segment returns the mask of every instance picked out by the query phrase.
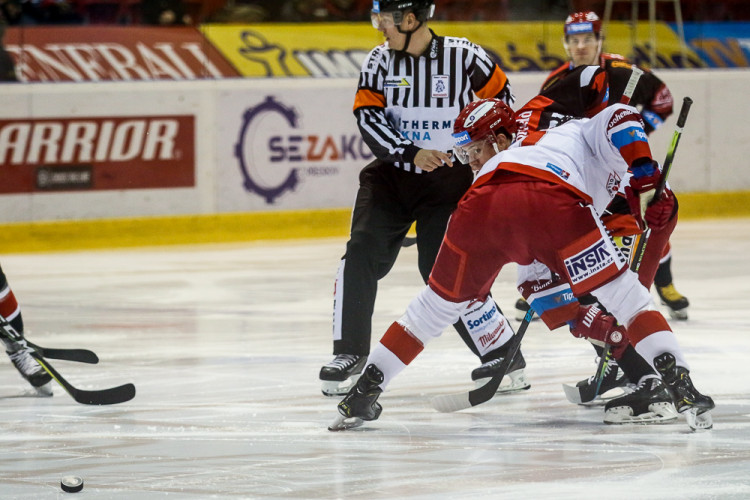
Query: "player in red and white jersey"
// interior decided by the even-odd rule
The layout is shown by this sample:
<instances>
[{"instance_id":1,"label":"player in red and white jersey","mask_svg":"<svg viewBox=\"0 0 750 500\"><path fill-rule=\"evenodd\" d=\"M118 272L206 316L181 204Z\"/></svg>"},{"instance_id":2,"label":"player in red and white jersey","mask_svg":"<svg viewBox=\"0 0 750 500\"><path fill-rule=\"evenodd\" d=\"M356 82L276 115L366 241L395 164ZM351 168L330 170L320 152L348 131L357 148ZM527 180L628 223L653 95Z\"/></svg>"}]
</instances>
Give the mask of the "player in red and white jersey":
<instances>
[{"instance_id":1,"label":"player in red and white jersey","mask_svg":"<svg viewBox=\"0 0 750 500\"><path fill-rule=\"evenodd\" d=\"M632 63L621 55L602 52L603 39L602 24L598 16L591 10L572 14L565 20L565 32L563 42L571 60L550 73L542 86L540 94L545 94L556 86L578 67L596 65L606 71L608 82L606 94L599 105L604 106L619 102L628 82ZM673 111L673 96L665 84L649 70L641 68L643 72L629 103L639 109L644 123L644 130L649 134L660 127ZM689 301L674 287L671 269L671 248L667 242L654 277L654 285L663 304L667 306L670 315L673 319L687 320ZM592 116L591 114L581 114L574 108L568 108L567 113L577 117ZM613 212L620 213L625 211L622 207L614 207ZM566 104L559 100L557 104ZM523 304L517 304L524 310Z\"/></svg>"},{"instance_id":2,"label":"player in red and white jersey","mask_svg":"<svg viewBox=\"0 0 750 500\"><path fill-rule=\"evenodd\" d=\"M515 145L533 145L551 129L578 117L591 117L607 108L611 94L610 82L613 75L619 81L630 78L633 72L631 67L616 67L607 71L597 66L579 66L547 88L516 112L518 133ZM579 382L573 387L566 387L566 393L572 402L583 404L603 404L602 395L617 387L625 386L629 382L638 386L628 398L608 401L605 416L606 421L621 423L645 421L659 423L658 417L648 410L648 405L638 404L647 401L654 405L654 394L650 394L650 387L639 383L655 373L646 361L633 349L626 345L613 350L614 360L609 360L603 377L592 376ZM565 307L570 301L571 291L543 265L536 263L530 266L518 266L519 290L524 298L519 300L524 314L528 304L524 299L532 302L537 315L546 321L547 317L556 315L556 309ZM649 223L651 235L638 271L641 283L647 287L651 286L664 249L677 222L676 199L671 191L667 189L667 195L660 199L659 217L654 217L656 207L652 207ZM597 207L603 222L625 254L630 258L633 244L643 230L632 216L623 191L605 209ZM619 411L622 404L628 404L631 410L623 414ZM589 304L597 303L595 297L585 297L583 301ZM604 349L595 341L594 346L600 356ZM554 328L560 324L553 321L547 325Z\"/></svg>"},{"instance_id":3,"label":"player in red and white jersey","mask_svg":"<svg viewBox=\"0 0 750 500\"><path fill-rule=\"evenodd\" d=\"M697 392L690 379L688 364L669 325L656 308L651 297L614 244L594 207L606 206L628 171L632 174L627 190L630 197L639 200L641 193L648 193L659 177L636 109L620 105L609 107L590 120L575 120L551 130L533 146L510 147L515 126L510 109L502 101L489 99L470 103L455 121L457 158L467 160L479 176L461 201L451 219L427 286L409 305L404 315L390 326L368 358L365 373L337 407L343 417L370 420L378 419L382 408L377 400L383 389L424 349L425 344L442 333L469 306L486 298L497 275L506 263L530 264L536 260L567 281L576 297L592 294L625 326L634 348L663 376L651 378L651 383L667 393L666 384L674 394L676 409L702 415L714 407L712 399ZM594 325L601 312L592 310L590 306L577 306L577 312L563 319ZM649 212L636 216L649 218Z\"/></svg>"}]
</instances>

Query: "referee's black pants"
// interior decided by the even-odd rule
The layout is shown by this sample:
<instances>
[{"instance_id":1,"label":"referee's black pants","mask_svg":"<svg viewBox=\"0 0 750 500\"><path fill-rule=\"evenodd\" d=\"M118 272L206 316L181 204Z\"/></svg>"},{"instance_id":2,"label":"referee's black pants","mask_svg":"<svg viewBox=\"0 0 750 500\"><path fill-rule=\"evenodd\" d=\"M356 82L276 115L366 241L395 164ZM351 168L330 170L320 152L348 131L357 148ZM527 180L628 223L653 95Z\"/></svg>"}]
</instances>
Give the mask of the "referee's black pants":
<instances>
[{"instance_id":1,"label":"referee's black pants","mask_svg":"<svg viewBox=\"0 0 750 500\"><path fill-rule=\"evenodd\" d=\"M376 160L365 167L360 174L360 185L353 210L350 239L347 244L343 265L343 287L339 304L341 317L341 340L334 339L334 354L349 354L366 355L370 353L371 323L379 280L388 274L396 260L403 240L415 221L419 272L426 283L435 261L451 214L472 183L473 175L469 166L455 162L453 167L443 166L432 172L412 173ZM470 339L462 335L471 349L476 350ZM457 330L465 329L459 320Z\"/></svg>"}]
</instances>

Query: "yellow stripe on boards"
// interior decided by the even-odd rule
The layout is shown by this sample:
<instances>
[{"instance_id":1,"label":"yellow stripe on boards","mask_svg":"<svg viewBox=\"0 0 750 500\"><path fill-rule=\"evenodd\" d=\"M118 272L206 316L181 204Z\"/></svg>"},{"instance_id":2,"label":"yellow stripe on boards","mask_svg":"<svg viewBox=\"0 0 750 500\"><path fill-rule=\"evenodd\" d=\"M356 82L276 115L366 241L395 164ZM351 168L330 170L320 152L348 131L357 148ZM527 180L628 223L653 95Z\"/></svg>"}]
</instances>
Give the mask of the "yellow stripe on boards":
<instances>
[{"instance_id":1,"label":"yellow stripe on boards","mask_svg":"<svg viewBox=\"0 0 750 500\"><path fill-rule=\"evenodd\" d=\"M128 247L172 245L334 237L346 237L349 233L351 209L314 210L163 217L152 217L75 221L53 221L0 224L0 253L18 253ZM750 217L750 191L737 192L697 193L678 193L681 220L723 217Z\"/></svg>"}]
</instances>

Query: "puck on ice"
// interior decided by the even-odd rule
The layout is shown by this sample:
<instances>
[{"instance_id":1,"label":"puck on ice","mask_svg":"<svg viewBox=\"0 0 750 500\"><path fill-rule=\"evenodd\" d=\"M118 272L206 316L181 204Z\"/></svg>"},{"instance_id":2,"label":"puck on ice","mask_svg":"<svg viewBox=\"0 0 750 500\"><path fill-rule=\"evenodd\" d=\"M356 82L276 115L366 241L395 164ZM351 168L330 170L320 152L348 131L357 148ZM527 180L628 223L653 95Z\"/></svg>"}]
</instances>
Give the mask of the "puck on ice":
<instances>
[{"instance_id":1,"label":"puck on ice","mask_svg":"<svg viewBox=\"0 0 750 500\"><path fill-rule=\"evenodd\" d=\"M63 491L72 493L82 491L84 483L82 478L75 476L66 476L61 479L61 488Z\"/></svg>"}]
</instances>

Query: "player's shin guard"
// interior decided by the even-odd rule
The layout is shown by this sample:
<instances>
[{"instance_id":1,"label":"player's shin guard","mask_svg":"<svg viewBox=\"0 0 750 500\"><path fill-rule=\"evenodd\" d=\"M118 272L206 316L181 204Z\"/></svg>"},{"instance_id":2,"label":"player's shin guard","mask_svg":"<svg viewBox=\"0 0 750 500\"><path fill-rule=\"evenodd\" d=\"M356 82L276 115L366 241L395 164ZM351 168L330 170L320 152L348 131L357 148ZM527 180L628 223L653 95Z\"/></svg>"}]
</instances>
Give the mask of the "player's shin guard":
<instances>
[{"instance_id":1,"label":"player's shin guard","mask_svg":"<svg viewBox=\"0 0 750 500\"><path fill-rule=\"evenodd\" d=\"M672 353L678 365L689 368L675 336L662 314L657 311L644 311L633 319L628 327L628 333L632 343L639 354L653 365L654 358L665 352Z\"/></svg>"},{"instance_id":2,"label":"player's shin guard","mask_svg":"<svg viewBox=\"0 0 750 500\"><path fill-rule=\"evenodd\" d=\"M373 364L377 365L383 375L383 380L381 383L381 388L385 388L393 378L403 371L409 363L411 363L424 348L424 344L406 328L398 322L394 322L388 329L378 344L373 350L368 358L367 365Z\"/></svg>"}]
</instances>

